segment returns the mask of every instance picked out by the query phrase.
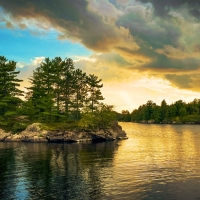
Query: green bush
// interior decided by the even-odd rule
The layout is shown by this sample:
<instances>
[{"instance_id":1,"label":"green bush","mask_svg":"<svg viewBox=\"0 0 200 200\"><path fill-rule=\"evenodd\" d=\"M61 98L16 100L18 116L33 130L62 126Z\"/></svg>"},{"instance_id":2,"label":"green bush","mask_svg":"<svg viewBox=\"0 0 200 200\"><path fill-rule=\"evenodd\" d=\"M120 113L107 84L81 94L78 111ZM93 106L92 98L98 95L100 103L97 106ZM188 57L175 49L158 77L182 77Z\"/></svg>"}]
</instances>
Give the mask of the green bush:
<instances>
[{"instance_id":1,"label":"green bush","mask_svg":"<svg viewBox=\"0 0 200 200\"><path fill-rule=\"evenodd\" d=\"M20 132L26 129L26 128L28 124L21 122L16 122L13 126L12 131L15 132Z\"/></svg>"},{"instance_id":2,"label":"green bush","mask_svg":"<svg viewBox=\"0 0 200 200\"><path fill-rule=\"evenodd\" d=\"M116 120L116 114L112 109L113 107L108 105L102 104L100 104L96 111L93 112L89 112L87 111L81 115L81 119L79 123L79 126L85 128L104 128L109 127L109 126L111 122Z\"/></svg>"}]
</instances>

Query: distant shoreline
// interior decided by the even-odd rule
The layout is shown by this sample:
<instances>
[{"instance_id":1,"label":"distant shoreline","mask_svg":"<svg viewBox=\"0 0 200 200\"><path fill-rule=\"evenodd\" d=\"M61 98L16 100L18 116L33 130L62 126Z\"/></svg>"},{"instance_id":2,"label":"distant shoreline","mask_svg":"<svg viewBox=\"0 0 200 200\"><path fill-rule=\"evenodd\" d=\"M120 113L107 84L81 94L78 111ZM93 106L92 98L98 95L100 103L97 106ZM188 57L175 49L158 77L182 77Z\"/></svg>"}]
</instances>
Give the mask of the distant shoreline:
<instances>
[{"instance_id":1,"label":"distant shoreline","mask_svg":"<svg viewBox=\"0 0 200 200\"><path fill-rule=\"evenodd\" d=\"M159 124L160 125L165 124L180 125L200 125L200 123L196 122L183 122L185 123L181 122L162 122L158 123L154 122L129 122L131 123L146 124Z\"/></svg>"}]
</instances>

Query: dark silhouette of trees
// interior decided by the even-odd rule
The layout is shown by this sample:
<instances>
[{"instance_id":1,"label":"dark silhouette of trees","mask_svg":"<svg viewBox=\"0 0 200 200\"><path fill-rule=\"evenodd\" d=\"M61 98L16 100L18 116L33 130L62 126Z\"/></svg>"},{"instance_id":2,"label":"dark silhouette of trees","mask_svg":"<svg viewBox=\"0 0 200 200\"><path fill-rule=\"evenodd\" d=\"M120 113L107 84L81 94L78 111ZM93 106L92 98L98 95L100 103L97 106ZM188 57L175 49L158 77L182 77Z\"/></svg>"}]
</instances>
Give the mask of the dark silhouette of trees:
<instances>
[{"instance_id":1,"label":"dark silhouette of trees","mask_svg":"<svg viewBox=\"0 0 200 200\"><path fill-rule=\"evenodd\" d=\"M181 100L175 101L177 102L170 104L172 105L168 105L165 100L162 101L160 106L157 105L151 101L147 101L147 103L143 105L139 106L139 108L132 111L131 116L131 120L129 120L134 122L159 123L200 123L200 99L194 99L192 102L186 103ZM120 120L120 118L117 119Z\"/></svg>"}]
</instances>

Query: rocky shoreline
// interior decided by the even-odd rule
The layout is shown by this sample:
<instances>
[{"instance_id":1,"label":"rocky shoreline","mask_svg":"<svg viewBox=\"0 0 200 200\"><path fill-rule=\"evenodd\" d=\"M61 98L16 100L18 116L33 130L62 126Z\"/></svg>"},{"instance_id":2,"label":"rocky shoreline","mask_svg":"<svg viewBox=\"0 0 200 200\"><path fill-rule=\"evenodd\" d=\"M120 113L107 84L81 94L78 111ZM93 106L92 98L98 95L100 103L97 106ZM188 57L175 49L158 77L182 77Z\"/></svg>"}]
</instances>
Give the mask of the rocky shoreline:
<instances>
[{"instance_id":1,"label":"rocky shoreline","mask_svg":"<svg viewBox=\"0 0 200 200\"><path fill-rule=\"evenodd\" d=\"M126 135L125 131L123 131L121 126L116 122L113 122L111 126L109 128L89 129L72 129L63 131L57 130L48 131L46 130L42 130L41 125L40 123L35 123L28 126L25 130L18 134L14 134L5 132L4 130L0 129L0 142L64 142L69 143L74 142L78 142L99 141L108 141L118 139L128 139Z\"/></svg>"}]
</instances>

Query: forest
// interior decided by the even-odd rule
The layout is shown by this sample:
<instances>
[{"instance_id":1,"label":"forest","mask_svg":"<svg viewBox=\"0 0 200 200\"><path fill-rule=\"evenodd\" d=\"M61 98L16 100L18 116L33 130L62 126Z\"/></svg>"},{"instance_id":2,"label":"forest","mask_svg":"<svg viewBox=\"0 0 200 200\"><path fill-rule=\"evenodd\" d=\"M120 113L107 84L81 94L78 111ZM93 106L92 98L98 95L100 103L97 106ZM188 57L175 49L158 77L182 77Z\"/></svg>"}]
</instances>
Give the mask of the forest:
<instances>
[{"instance_id":1,"label":"forest","mask_svg":"<svg viewBox=\"0 0 200 200\"><path fill-rule=\"evenodd\" d=\"M55 57L54 59L45 58L41 64L33 72L32 76L29 78L30 86L25 88L23 91L19 89L20 84L23 80L17 79L20 71L16 71L17 62L13 61L9 61L4 56L0 56L0 127L4 129L8 129L14 132L22 131L30 124L34 122L40 122L45 124L52 128L67 128L72 126L85 128L92 127L108 126L110 122L116 119L116 114L113 110L113 106L107 105L102 103L103 97L100 89L103 87L102 80L93 74L88 75L81 70L75 68L73 60L69 58L64 59L64 60L59 57Z\"/></svg>"},{"instance_id":2,"label":"forest","mask_svg":"<svg viewBox=\"0 0 200 200\"><path fill-rule=\"evenodd\" d=\"M161 103L161 105L155 105L157 104L150 100L145 104L138 107L140 108L133 110L130 114L128 110L123 110L122 113L118 113L117 115L118 121L125 121L130 122L130 121L134 122L151 123L194 123L199 124L200 122L200 99L194 99L192 102L186 103L184 101L180 100L177 101L169 105L168 105L166 101L164 99Z\"/></svg>"}]
</instances>

